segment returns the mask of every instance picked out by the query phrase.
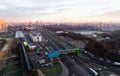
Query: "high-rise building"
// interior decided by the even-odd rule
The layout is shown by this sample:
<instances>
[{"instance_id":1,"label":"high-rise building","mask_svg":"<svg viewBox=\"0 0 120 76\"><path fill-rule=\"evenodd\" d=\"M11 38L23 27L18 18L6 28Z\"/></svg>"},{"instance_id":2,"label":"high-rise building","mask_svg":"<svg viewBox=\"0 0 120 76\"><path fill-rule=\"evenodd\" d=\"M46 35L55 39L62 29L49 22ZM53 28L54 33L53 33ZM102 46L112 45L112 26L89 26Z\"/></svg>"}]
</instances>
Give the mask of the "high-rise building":
<instances>
[{"instance_id":1,"label":"high-rise building","mask_svg":"<svg viewBox=\"0 0 120 76\"><path fill-rule=\"evenodd\" d=\"M5 20L0 20L0 32L7 32L7 24Z\"/></svg>"}]
</instances>

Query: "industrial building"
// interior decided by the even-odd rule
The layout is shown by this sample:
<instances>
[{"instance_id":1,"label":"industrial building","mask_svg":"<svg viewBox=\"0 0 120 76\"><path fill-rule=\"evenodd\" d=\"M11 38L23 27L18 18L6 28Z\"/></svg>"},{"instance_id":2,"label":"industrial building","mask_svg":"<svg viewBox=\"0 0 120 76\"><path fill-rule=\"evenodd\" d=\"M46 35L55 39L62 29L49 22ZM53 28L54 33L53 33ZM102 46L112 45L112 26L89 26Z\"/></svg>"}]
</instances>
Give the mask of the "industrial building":
<instances>
[{"instance_id":1,"label":"industrial building","mask_svg":"<svg viewBox=\"0 0 120 76\"><path fill-rule=\"evenodd\" d=\"M39 42L43 41L43 35L42 37L41 33L32 33L31 35L30 33L30 38L31 38L33 42Z\"/></svg>"}]
</instances>

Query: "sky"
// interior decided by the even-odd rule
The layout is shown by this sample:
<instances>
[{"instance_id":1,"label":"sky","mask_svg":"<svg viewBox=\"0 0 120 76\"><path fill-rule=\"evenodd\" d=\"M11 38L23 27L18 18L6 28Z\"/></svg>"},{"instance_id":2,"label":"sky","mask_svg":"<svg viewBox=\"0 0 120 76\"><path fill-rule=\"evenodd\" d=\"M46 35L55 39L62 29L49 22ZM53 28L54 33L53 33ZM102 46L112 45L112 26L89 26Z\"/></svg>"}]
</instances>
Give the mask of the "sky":
<instances>
[{"instance_id":1,"label":"sky","mask_svg":"<svg viewBox=\"0 0 120 76\"><path fill-rule=\"evenodd\" d=\"M7 21L8 22L18 22L35 21L52 22L112 22L120 22L120 0L0 0L0 19L3 19Z\"/></svg>"}]
</instances>

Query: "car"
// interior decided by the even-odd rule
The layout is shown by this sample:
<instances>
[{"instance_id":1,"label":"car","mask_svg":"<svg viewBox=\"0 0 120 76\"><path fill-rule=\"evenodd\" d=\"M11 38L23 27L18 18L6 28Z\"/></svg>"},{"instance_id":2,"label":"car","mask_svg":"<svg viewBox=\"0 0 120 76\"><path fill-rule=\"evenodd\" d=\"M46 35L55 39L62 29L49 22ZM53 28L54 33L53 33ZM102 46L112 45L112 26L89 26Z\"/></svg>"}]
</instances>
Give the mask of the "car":
<instances>
[{"instance_id":1,"label":"car","mask_svg":"<svg viewBox=\"0 0 120 76\"><path fill-rule=\"evenodd\" d=\"M99 67L98 71L102 71L101 67L100 69Z\"/></svg>"}]
</instances>

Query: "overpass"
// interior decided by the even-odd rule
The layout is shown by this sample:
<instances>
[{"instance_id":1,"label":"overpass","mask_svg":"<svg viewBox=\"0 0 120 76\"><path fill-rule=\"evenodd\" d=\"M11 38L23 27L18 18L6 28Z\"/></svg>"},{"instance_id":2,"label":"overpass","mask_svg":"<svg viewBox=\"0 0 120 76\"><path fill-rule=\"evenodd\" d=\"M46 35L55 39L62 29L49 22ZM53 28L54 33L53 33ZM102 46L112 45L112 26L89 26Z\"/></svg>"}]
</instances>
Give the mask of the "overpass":
<instances>
[{"instance_id":1,"label":"overpass","mask_svg":"<svg viewBox=\"0 0 120 76\"><path fill-rule=\"evenodd\" d=\"M59 50L60 54L65 54L75 52L80 49L76 48L74 48L72 49L60 50L60 52Z\"/></svg>"}]
</instances>

